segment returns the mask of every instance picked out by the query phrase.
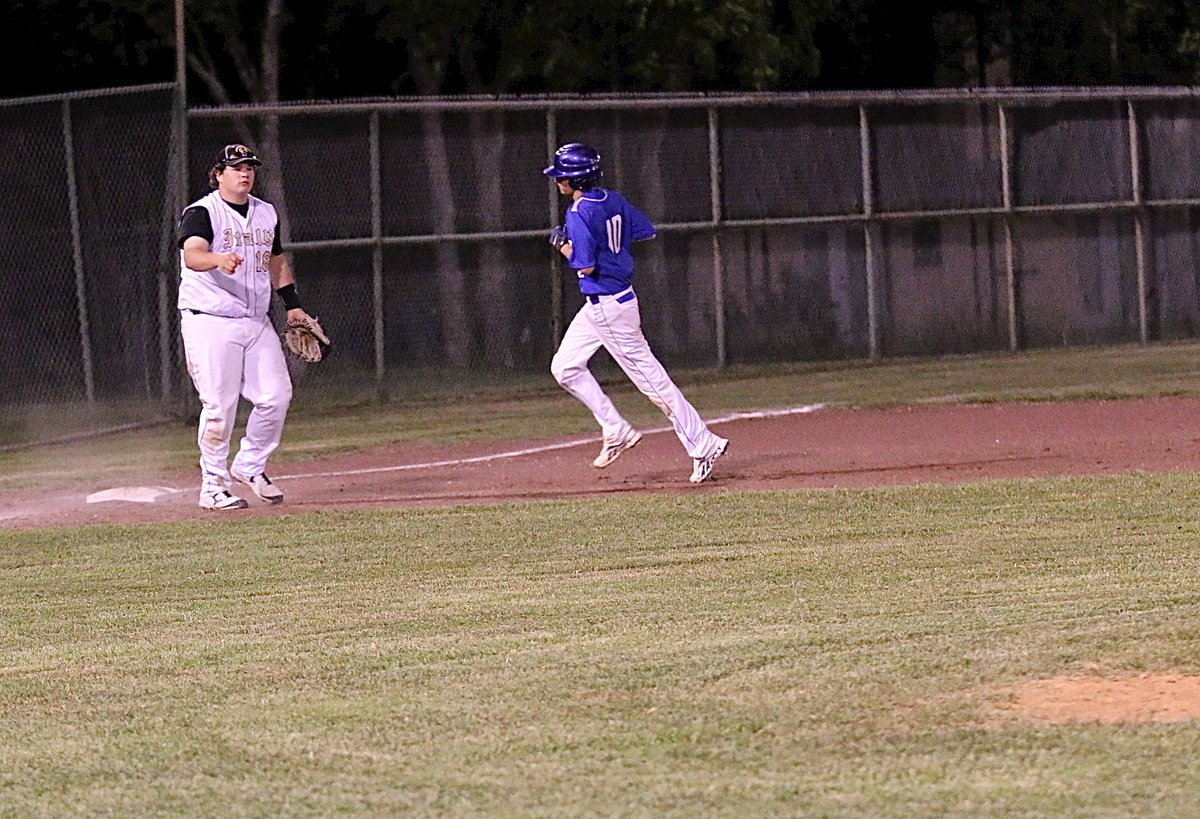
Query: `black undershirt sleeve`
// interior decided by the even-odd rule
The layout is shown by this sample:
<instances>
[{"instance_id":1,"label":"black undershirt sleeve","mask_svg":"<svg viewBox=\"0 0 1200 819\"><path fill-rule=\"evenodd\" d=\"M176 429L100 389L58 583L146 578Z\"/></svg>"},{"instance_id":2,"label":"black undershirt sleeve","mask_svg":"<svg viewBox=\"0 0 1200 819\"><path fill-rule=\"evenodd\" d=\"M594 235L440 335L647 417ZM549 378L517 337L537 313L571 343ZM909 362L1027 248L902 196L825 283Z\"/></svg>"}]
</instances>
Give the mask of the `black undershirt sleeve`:
<instances>
[{"instance_id":1,"label":"black undershirt sleeve","mask_svg":"<svg viewBox=\"0 0 1200 819\"><path fill-rule=\"evenodd\" d=\"M195 206L185 210L179 223L178 240L178 245L181 249L185 241L192 236L198 236L205 239L211 246L213 239L213 234L210 217L207 209L201 206Z\"/></svg>"},{"instance_id":2,"label":"black undershirt sleeve","mask_svg":"<svg viewBox=\"0 0 1200 819\"><path fill-rule=\"evenodd\" d=\"M204 238L211 246L213 239L211 221L207 208L197 206L186 209L181 217L178 234L178 245L181 249L185 241L192 236L198 236ZM273 256L283 254L279 221L275 224L272 252Z\"/></svg>"}]
</instances>

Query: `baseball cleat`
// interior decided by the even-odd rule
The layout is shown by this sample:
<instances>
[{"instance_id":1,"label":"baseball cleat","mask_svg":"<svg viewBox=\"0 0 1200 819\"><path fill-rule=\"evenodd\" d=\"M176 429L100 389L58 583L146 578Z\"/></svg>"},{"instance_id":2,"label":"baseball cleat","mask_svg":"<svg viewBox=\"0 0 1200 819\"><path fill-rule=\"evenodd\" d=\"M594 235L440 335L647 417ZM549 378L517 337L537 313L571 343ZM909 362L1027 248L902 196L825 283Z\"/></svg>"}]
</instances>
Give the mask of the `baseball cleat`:
<instances>
[{"instance_id":1,"label":"baseball cleat","mask_svg":"<svg viewBox=\"0 0 1200 819\"><path fill-rule=\"evenodd\" d=\"M243 499L232 494L225 489L201 495L199 502L200 507L210 510L231 510L248 508L249 504Z\"/></svg>"},{"instance_id":2,"label":"baseball cleat","mask_svg":"<svg viewBox=\"0 0 1200 819\"><path fill-rule=\"evenodd\" d=\"M689 480L693 483L699 483L705 480L710 476L715 460L724 454L727 450L729 443L728 439L718 439L719 443L713 453L706 457L694 459L694 468Z\"/></svg>"},{"instance_id":3,"label":"baseball cleat","mask_svg":"<svg viewBox=\"0 0 1200 819\"><path fill-rule=\"evenodd\" d=\"M593 466L599 469L604 468L611 464L625 451L637 445L642 438L642 434L631 429L629 434L620 440L613 442L605 441L601 451L593 462Z\"/></svg>"},{"instance_id":4,"label":"baseball cleat","mask_svg":"<svg viewBox=\"0 0 1200 819\"><path fill-rule=\"evenodd\" d=\"M252 477L239 475L235 473L231 473L236 480L248 486L261 500L273 504L279 504L283 502L284 496L281 490L263 473Z\"/></svg>"}]
</instances>

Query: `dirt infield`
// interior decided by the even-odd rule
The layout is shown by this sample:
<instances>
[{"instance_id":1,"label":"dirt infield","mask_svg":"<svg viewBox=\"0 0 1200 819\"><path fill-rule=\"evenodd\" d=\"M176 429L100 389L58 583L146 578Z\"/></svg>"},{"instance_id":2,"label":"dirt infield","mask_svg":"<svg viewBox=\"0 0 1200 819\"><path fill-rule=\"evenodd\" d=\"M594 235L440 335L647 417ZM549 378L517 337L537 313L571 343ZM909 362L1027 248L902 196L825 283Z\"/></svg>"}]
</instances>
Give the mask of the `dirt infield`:
<instances>
[{"instance_id":1,"label":"dirt infield","mask_svg":"<svg viewBox=\"0 0 1200 819\"><path fill-rule=\"evenodd\" d=\"M1200 719L1200 677L1176 674L1143 674L1115 679L1067 677L1030 681L1011 687L1004 692L1005 701L995 708L996 725L1008 720L1047 724L1091 723L1114 724L1169 723Z\"/></svg>"},{"instance_id":2,"label":"dirt infield","mask_svg":"<svg viewBox=\"0 0 1200 819\"><path fill-rule=\"evenodd\" d=\"M251 510L207 513L196 506L197 475L184 475L161 486L156 502L87 502L88 493L7 497L0 506L0 528L195 519L226 515L276 515L307 510L446 505L597 496L618 493L718 493L732 490L871 486L972 481L1005 478L1200 470L1200 398L1167 398L1103 401L916 406L881 410L829 410L728 420L713 427L732 442L728 454L718 462L712 480L696 487L687 482L691 463L668 429L649 430L641 444L607 469L597 470L590 466L599 438L518 441L506 446L476 444L441 448L394 445L281 467L274 477L288 497L284 505L270 508L250 496ZM100 483L92 492L119 488Z\"/></svg>"}]
</instances>

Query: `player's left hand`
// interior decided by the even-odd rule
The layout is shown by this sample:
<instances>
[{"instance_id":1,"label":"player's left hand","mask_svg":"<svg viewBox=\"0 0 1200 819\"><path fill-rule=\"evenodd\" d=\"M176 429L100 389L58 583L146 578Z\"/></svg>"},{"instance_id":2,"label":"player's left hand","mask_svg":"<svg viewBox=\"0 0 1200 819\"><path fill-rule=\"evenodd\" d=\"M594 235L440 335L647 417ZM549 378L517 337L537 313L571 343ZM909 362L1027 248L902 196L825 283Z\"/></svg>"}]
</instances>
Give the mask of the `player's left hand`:
<instances>
[{"instance_id":1,"label":"player's left hand","mask_svg":"<svg viewBox=\"0 0 1200 819\"><path fill-rule=\"evenodd\" d=\"M565 230L561 227L555 227L550 231L549 238L549 242L556 250L560 250L569 240Z\"/></svg>"},{"instance_id":2,"label":"player's left hand","mask_svg":"<svg viewBox=\"0 0 1200 819\"><path fill-rule=\"evenodd\" d=\"M289 350L298 357L309 363L316 363L322 360L325 352L332 344L315 317L310 316L303 309L298 308L287 311L287 329L284 335L284 340Z\"/></svg>"}]
</instances>

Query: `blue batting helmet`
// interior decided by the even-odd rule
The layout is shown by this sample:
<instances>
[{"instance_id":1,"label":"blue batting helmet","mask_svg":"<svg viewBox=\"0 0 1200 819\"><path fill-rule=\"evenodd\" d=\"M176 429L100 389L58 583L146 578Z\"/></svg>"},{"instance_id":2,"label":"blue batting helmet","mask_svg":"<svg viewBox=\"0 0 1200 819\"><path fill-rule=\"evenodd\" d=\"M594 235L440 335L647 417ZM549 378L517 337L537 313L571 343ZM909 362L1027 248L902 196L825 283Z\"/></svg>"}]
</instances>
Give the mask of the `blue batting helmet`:
<instances>
[{"instance_id":1,"label":"blue batting helmet","mask_svg":"<svg viewBox=\"0 0 1200 819\"><path fill-rule=\"evenodd\" d=\"M600 154L596 149L583 143L569 143L558 148L554 155L552 164L543 171L544 175L558 179L568 179L571 188L578 190L587 190L595 186L603 175Z\"/></svg>"}]
</instances>

